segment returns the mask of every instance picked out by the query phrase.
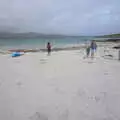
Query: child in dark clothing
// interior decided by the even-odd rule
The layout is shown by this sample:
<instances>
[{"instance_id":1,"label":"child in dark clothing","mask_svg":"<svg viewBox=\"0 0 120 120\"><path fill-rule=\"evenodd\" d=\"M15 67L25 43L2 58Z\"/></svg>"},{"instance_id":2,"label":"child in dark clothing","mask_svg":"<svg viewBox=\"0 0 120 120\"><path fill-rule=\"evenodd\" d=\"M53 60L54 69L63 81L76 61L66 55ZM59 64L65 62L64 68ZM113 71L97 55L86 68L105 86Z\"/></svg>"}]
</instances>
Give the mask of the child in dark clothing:
<instances>
[{"instance_id":1,"label":"child in dark clothing","mask_svg":"<svg viewBox=\"0 0 120 120\"><path fill-rule=\"evenodd\" d=\"M86 43L86 57L89 57L90 53L90 42L88 40Z\"/></svg>"},{"instance_id":2,"label":"child in dark clothing","mask_svg":"<svg viewBox=\"0 0 120 120\"><path fill-rule=\"evenodd\" d=\"M47 47L48 55L50 55L51 51L51 45L48 41Z\"/></svg>"},{"instance_id":3,"label":"child in dark clothing","mask_svg":"<svg viewBox=\"0 0 120 120\"><path fill-rule=\"evenodd\" d=\"M86 49L86 52L88 58L90 54L90 47L89 45Z\"/></svg>"}]
</instances>

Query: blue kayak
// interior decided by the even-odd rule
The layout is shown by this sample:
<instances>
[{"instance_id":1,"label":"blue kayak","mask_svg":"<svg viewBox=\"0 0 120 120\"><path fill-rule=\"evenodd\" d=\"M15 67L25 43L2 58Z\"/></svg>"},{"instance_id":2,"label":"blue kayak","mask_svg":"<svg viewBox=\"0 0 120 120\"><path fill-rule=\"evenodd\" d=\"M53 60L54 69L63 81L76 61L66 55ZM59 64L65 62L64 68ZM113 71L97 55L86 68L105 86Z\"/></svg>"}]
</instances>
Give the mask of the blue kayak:
<instances>
[{"instance_id":1,"label":"blue kayak","mask_svg":"<svg viewBox=\"0 0 120 120\"><path fill-rule=\"evenodd\" d=\"M12 57L17 57L23 55L19 52L13 52L12 55Z\"/></svg>"}]
</instances>

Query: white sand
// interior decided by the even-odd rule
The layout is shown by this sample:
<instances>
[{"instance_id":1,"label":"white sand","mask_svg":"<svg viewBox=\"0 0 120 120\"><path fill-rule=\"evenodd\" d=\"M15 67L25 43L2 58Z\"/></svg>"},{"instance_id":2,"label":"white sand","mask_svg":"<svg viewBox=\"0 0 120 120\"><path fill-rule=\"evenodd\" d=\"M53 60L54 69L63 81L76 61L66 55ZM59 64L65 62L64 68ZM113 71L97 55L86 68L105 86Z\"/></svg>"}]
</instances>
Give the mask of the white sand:
<instances>
[{"instance_id":1,"label":"white sand","mask_svg":"<svg viewBox=\"0 0 120 120\"><path fill-rule=\"evenodd\" d=\"M117 60L117 54L116 50L111 50L110 52L115 57L111 59L110 57L103 58L104 52L104 48L101 47L98 51L95 59L93 61L91 58L83 59L84 55L83 50L73 51L54 52L51 56L48 56L44 53L30 53L20 57L16 58L12 58L8 55L1 55L0 58L0 120L120 120L120 61Z\"/></svg>"}]
</instances>

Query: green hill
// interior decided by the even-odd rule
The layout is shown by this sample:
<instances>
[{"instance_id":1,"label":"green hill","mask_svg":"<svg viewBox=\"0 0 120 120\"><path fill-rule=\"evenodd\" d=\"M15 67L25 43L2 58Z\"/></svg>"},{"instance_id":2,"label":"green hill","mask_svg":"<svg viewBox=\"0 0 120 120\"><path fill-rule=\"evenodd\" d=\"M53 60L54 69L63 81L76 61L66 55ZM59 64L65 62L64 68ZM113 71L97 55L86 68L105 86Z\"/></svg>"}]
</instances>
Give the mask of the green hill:
<instances>
[{"instance_id":1,"label":"green hill","mask_svg":"<svg viewBox=\"0 0 120 120\"><path fill-rule=\"evenodd\" d=\"M109 35L104 35L100 37L111 38L120 38L120 34L111 34Z\"/></svg>"}]
</instances>

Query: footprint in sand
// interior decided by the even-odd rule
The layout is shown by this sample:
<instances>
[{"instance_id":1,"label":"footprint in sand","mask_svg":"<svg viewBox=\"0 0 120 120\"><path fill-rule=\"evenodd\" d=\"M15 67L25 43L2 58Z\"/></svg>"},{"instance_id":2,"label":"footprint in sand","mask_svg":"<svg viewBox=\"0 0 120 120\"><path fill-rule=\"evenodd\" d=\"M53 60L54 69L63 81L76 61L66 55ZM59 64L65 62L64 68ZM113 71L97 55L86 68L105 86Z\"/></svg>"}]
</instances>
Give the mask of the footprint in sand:
<instances>
[{"instance_id":1,"label":"footprint in sand","mask_svg":"<svg viewBox=\"0 0 120 120\"><path fill-rule=\"evenodd\" d=\"M109 73L107 72L105 72L104 75L109 75Z\"/></svg>"},{"instance_id":2,"label":"footprint in sand","mask_svg":"<svg viewBox=\"0 0 120 120\"><path fill-rule=\"evenodd\" d=\"M40 63L43 64L47 63L47 59L40 59Z\"/></svg>"},{"instance_id":3,"label":"footprint in sand","mask_svg":"<svg viewBox=\"0 0 120 120\"><path fill-rule=\"evenodd\" d=\"M55 91L56 93L63 94L65 93L63 90L57 87L56 86Z\"/></svg>"},{"instance_id":4,"label":"footprint in sand","mask_svg":"<svg viewBox=\"0 0 120 120\"><path fill-rule=\"evenodd\" d=\"M90 64L97 63L93 60L88 60L88 59L84 57L83 60L84 63L86 63Z\"/></svg>"},{"instance_id":5,"label":"footprint in sand","mask_svg":"<svg viewBox=\"0 0 120 120\"><path fill-rule=\"evenodd\" d=\"M98 102L101 100L101 97L97 96L95 96L95 101Z\"/></svg>"},{"instance_id":6,"label":"footprint in sand","mask_svg":"<svg viewBox=\"0 0 120 120\"><path fill-rule=\"evenodd\" d=\"M28 119L33 120L48 120L48 117L45 115L38 112L36 112L36 113Z\"/></svg>"},{"instance_id":7,"label":"footprint in sand","mask_svg":"<svg viewBox=\"0 0 120 120\"><path fill-rule=\"evenodd\" d=\"M77 95L81 97L86 95L86 92L83 90L79 90L77 93Z\"/></svg>"},{"instance_id":8,"label":"footprint in sand","mask_svg":"<svg viewBox=\"0 0 120 120\"><path fill-rule=\"evenodd\" d=\"M101 95L104 99L107 95L107 92L100 92Z\"/></svg>"},{"instance_id":9,"label":"footprint in sand","mask_svg":"<svg viewBox=\"0 0 120 120\"><path fill-rule=\"evenodd\" d=\"M20 63L20 61L15 61L15 63Z\"/></svg>"},{"instance_id":10,"label":"footprint in sand","mask_svg":"<svg viewBox=\"0 0 120 120\"><path fill-rule=\"evenodd\" d=\"M85 97L87 95L88 91L86 88L80 89L82 88L80 88L77 93L78 96L83 97L84 96Z\"/></svg>"},{"instance_id":11,"label":"footprint in sand","mask_svg":"<svg viewBox=\"0 0 120 120\"><path fill-rule=\"evenodd\" d=\"M93 61L88 61L89 64L96 63Z\"/></svg>"},{"instance_id":12,"label":"footprint in sand","mask_svg":"<svg viewBox=\"0 0 120 120\"><path fill-rule=\"evenodd\" d=\"M97 102L98 102L102 99L100 97L96 96L89 96L88 98L89 100L93 100Z\"/></svg>"},{"instance_id":13,"label":"footprint in sand","mask_svg":"<svg viewBox=\"0 0 120 120\"><path fill-rule=\"evenodd\" d=\"M23 85L21 81L17 81L16 84L18 87L22 87L22 85Z\"/></svg>"},{"instance_id":14,"label":"footprint in sand","mask_svg":"<svg viewBox=\"0 0 120 120\"><path fill-rule=\"evenodd\" d=\"M104 99L105 99L107 93L105 92L101 92L99 95L91 96L88 97L89 100L93 100L97 102L99 102Z\"/></svg>"}]
</instances>

